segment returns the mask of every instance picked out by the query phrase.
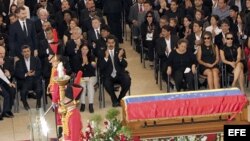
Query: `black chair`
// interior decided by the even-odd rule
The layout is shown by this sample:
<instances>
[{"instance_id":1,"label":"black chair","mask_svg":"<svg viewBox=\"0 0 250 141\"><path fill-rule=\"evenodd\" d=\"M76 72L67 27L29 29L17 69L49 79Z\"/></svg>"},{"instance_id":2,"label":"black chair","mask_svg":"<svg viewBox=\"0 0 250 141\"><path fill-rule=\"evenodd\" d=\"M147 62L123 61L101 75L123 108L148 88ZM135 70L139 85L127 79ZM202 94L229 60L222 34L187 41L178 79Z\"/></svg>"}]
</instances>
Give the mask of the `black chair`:
<instances>
[{"instance_id":1,"label":"black chair","mask_svg":"<svg viewBox=\"0 0 250 141\"><path fill-rule=\"evenodd\" d=\"M99 108L105 108L105 93L103 81L103 76L100 75L100 72L98 72L98 78L99 92ZM115 89L119 88L121 86L118 84L114 84ZM128 95L130 96L131 95L131 91L129 87ZM129 73L127 70L126 72L129 74Z\"/></svg>"},{"instance_id":2,"label":"black chair","mask_svg":"<svg viewBox=\"0 0 250 141\"><path fill-rule=\"evenodd\" d=\"M156 84L160 84L159 85L160 90L162 90L162 80L163 82L162 77L162 67L161 60L157 57L155 57L154 62L154 73Z\"/></svg>"},{"instance_id":3,"label":"black chair","mask_svg":"<svg viewBox=\"0 0 250 141\"><path fill-rule=\"evenodd\" d=\"M14 104L14 111L15 113L19 113L19 107L20 91L20 84L19 86L16 80L14 80L14 84L16 85L16 96ZM42 107L45 112L46 109L46 105L47 107L46 102L46 98L47 96L45 86L45 82L42 78L42 83L41 81L42 85ZM32 90L31 90L27 92L30 93L34 93L34 94L36 93Z\"/></svg>"},{"instance_id":4,"label":"black chair","mask_svg":"<svg viewBox=\"0 0 250 141\"><path fill-rule=\"evenodd\" d=\"M194 90L198 90L198 74L196 69L196 73L194 75ZM171 89L170 83L171 75L168 75L167 80L167 92L170 92L170 87ZM187 85L185 81L183 80L184 85ZM185 89L184 87L183 89Z\"/></svg>"}]
</instances>

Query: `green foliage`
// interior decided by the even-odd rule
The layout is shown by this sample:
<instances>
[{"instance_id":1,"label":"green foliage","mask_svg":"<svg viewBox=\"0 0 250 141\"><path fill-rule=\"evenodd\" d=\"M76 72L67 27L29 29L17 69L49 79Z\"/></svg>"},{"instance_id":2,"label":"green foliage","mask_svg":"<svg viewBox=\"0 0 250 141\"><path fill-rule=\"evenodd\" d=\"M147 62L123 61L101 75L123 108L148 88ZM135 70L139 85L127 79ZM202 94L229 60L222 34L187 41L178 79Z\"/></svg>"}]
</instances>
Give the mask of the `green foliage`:
<instances>
[{"instance_id":1,"label":"green foliage","mask_svg":"<svg viewBox=\"0 0 250 141\"><path fill-rule=\"evenodd\" d=\"M131 136L131 132L130 131L127 127L123 126L121 122L118 118L120 111L116 109L112 108L113 109L108 110L106 115L105 116L107 120L103 122L105 126L104 129L100 127L100 124L102 120L102 117L99 115L94 115L90 120L90 122L88 126L88 130L84 133L87 134L91 134L90 138L86 137L91 141L120 141L122 136L127 140L129 140Z\"/></svg>"}]
</instances>

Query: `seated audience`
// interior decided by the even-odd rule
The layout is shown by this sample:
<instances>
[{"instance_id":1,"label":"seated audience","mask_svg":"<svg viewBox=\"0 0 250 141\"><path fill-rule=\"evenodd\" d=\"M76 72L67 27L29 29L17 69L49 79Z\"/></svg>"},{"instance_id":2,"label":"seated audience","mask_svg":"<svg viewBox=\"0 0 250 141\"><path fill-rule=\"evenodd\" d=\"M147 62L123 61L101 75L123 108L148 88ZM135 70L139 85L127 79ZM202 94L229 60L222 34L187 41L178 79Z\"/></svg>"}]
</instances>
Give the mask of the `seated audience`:
<instances>
[{"instance_id":1,"label":"seated audience","mask_svg":"<svg viewBox=\"0 0 250 141\"><path fill-rule=\"evenodd\" d=\"M127 72L126 73L127 62L125 58L125 50L123 49L119 49L116 45L116 38L112 35L111 35L107 37L107 50L105 50L104 54L105 54L103 58L100 58L100 68L101 76L103 76L104 87L110 96L112 101L112 106L115 107L120 106L120 101L126 94L130 87L131 83L131 79ZM115 93L114 86L115 82L121 85L121 89L120 94L117 99L117 97Z\"/></svg>"},{"instance_id":2,"label":"seated audience","mask_svg":"<svg viewBox=\"0 0 250 141\"><path fill-rule=\"evenodd\" d=\"M36 94L37 103L36 104L36 108L40 108L41 106L42 89L41 84L41 64L39 59L31 55L31 50L29 46L28 45L24 45L20 48L22 48L22 58L16 62L15 72L15 76L17 80L17 84L18 84L20 90L21 100L26 111L30 109L29 105L27 101L27 95L29 91L29 90L33 90Z\"/></svg>"},{"instance_id":3,"label":"seated audience","mask_svg":"<svg viewBox=\"0 0 250 141\"><path fill-rule=\"evenodd\" d=\"M86 45L82 45L80 49L81 50L74 58L74 65L78 71L82 71L84 75L82 76L80 85L84 88L83 92L82 93L80 101L81 101L81 106L80 111L83 112L85 111L85 99L87 93L88 98L89 108L89 112L92 113L94 112L94 106L93 108L94 100L94 95L95 91L94 86L95 85L97 81L96 74L96 63L95 58L91 53L89 47Z\"/></svg>"},{"instance_id":4,"label":"seated audience","mask_svg":"<svg viewBox=\"0 0 250 141\"><path fill-rule=\"evenodd\" d=\"M226 38L225 45L220 50L220 55L222 62L226 65L226 69L227 73L232 74L233 74L234 78L233 77L232 87L235 87L237 82L239 83L240 89L242 93L245 93L244 88L244 68L241 55L242 52L240 47L233 43L234 37L233 39L233 35L230 31L229 33L226 33L225 38Z\"/></svg>"},{"instance_id":5,"label":"seated audience","mask_svg":"<svg viewBox=\"0 0 250 141\"><path fill-rule=\"evenodd\" d=\"M180 39L177 43L177 48L171 52L168 58L168 62L167 73L168 75L172 75L175 82L176 87L177 91L180 91L182 87L183 88L185 89L186 85L188 90L194 90L194 73L196 73L196 60L195 56L192 52L188 51L188 41L185 39ZM186 82L183 82L183 78L184 80Z\"/></svg>"},{"instance_id":6,"label":"seated audience","mask_svg":"<svg viewBox=\"0 0 250 141\"><path fill-rule=\"evenodd\" d=\"M207 77L208 84L208 88L211 89L217 89L220 87L219 78L219 70L218 66L219 58L219 51L216 45L213 44L212 39L213 41L212 33L207 31L205 33L204 31L201 47L198 48L197 56L197 60L199 64L199 70L201 74Z\"/></svg>"}]
</instances>

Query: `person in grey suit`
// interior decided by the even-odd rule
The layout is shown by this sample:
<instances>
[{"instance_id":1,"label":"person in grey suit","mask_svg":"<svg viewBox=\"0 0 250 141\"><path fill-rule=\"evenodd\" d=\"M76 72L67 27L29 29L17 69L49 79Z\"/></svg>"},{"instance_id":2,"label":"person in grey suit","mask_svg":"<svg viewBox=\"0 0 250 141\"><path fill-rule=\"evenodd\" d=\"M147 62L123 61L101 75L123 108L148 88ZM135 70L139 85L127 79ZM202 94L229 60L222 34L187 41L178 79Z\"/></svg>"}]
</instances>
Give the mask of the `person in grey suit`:
<instances>
[{"instance_id":1,"label":"person in grey suit","mask_svg":"<svg viewBox=\"0 0 250 141\"><path fill-rule=\"evenodd\" d=\"M131 26L133 39L136 46L136 51L139 52L140 52L140 42L139 38L140 34L140 27L138 21L138 16L140 12L141 14L144 10L144 4L145 0L138 0L138 2L134 4L134 5L130 7L129 17L129 21L133 24Z\"/></svg>"},{"instance_id":2,"label":"person in grey suit","mask_svg":"<svg viewBox=\"0 0 250 141\"><path fill-rule=\"evenodd\" d=\"M25 45L29 45L33 55L33 50L34 52L34 56L38 56L38 52L36 46L36 32L35 27L32 21L28 19L26 19L27 15L26 9L24 7L20 7L16 10L19 18L17 21L10 26L9 37L10 56L12 56L16 58L16 60L22 56L21 52L21 46Z\"/></svg>"},{"instance_id":3,"label":"person in grey suit","mask_svg":"<svg viewBox=\"0 0 250 141\"><path fill-rule=\"evenodd\" d=\"M145 1L144 4L144 11L140 13L138 13L138 26L140 27L143 22L145 21L145 17L147 12L152 10L154 13L154 17L157 22L159 23L160 17L158 11L154 10L153 10L152 5L149 1Z\"/></svg>"}]
</instances>

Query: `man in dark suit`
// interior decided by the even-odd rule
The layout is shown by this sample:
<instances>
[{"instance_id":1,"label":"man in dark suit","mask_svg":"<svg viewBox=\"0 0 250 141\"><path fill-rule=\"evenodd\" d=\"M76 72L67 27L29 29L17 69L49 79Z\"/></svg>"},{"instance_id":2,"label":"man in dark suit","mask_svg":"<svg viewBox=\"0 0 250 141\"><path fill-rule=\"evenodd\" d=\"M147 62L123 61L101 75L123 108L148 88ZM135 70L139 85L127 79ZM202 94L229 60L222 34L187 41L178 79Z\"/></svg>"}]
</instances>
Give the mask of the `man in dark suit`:
<instances>
[{"instance_id":1,"label":"man in dark suit","mask_svg":"<svg viewBox=\"0 0 250 141\"><path fill-rule=\"evenodd\" d=\"M120 105L120 101L126 94L130 87L131 83L131 79L127 72L126 73L127 62L125 58L125 51L124 49L120 49L116 47L115 37L113 35L109 35L107 38L107 50L105 50L105 53L104 58L100 58L100 70L101 74L99 75L103 76L104 87L110 96L112 101L112 107L116 107ZM115 82L121 85L121 91L119 97L117 98L116 94L115 96L114 86Z\"/></svg>"},{"instance_id":2,"label":"man in dark suit","mask_svg":"<svg viewBox=\"0 0 250 141\"><path fill-rule=\"evenodd\" d=\"M103 11L106 16L107 16L107 20L108 24L109 25L111 29L111 33L117 37L119 41L119 43L123 43L122 32L122 25L121 21L122 19L121 14L123 10L123 8L122 4L123 0L103 0Z\"/></svg>"},{"instance_id":3,"label":"man in dark suit","mask_svg":"<svg viewBox=\"0 0 250 141\"><path fill-rule=\"evenodd\" d=\"M42 29L37 35L37 41L38 45L40 44L38 43L42 40L46 39L47 37L46 36L46 32L44 31L48 28L51 28L52 27L50 22L49 21L45 21L44 23L43 21ZM38 47L38 54L39 52L39 46Z\"/></svg>"},{"instance_id":4,"label":"man in dark suit","mask_svg":"<svg viewBox=\"0 0 250 141\"><path fill-rule=\"evenodd\" d=\"M229 6L233 6L234 5L238 6L239 10L240 11L244 12L246 9L246 0L229 0L228 3Z\"/></svg>"},{"instance_id":5,"label":"man in dark suit","mask_svg":"<svg viewBox=\"0 0 250 141\"><path fill-rule=\"evenodd\" d=\"M176 47L178 39L179 40L178 36L171 34L172 27L168 26L170 25L166 25L162 27L161 33L163 37L158 38L156 42L156 46L157 58L160 59L161 65L160 63L162 70L161 70L163 78L167 83L167 76L166 72L167 66L167 59L171 51L173 51Z\"/></svg>"},{"instance_id":6,"label":"man in dark suit","mask_svg":"<svg viewBox=\"0 0 250 141\"><path fill-rule=\"evenodd\" d=\"M43 8L39 9L37 12L38 14L38 18L35 22L36 33L40 33L43 29L42 27L44 22L49 21L52 26L54 23L53 21L49 19L49 14L47 10L45 9L41 9Z\"/></svg>"},{"instance_id":7,"label":"man in dark suit","mask_svg":"<svg viewBox=\"0 0 250 141\"><path fill-rule=\"evenodd\" d=\"M105 54L102 54L106 51L107 47L107 43L106 45L107 37L112 34L110 34L110 30L109 26L105 25L106 26L102 26L101 29L101 37L97 40L95 45L92 47L94 47L93 49L93 53L98 59L103 58ZM118 49L119 47L119 43L116 37L115 42L115 44ZM98 62L99 64L99 61Z\"/></svg>"},{"instance_id":8,"label":"man in dark suit","mask_svg":"<svg viewBox=\"0 0 250 141\"><path fill-rule=\"evenodd\" d=\"M56 50L56 54L63 55L63 53L64 49L62 41L56 41L54 36L55 36L53 32L53 28L51 27L49 27L45 29L46 39L44 39L39 42L38 49L38 55L41 63L42 69L41 74L42 72L42 76L45 81L45 89L48 86L51 74L51 67L52 67L50 62L49 61L50 55L54 55L55 54L53 50L54 50L54 47ZM53 46L58 46L56 47ZM51 48L53 47L53 49Z\"/></svg>"},{"instance_id":9,"label":"man in dark suit","mask_svg":"<svg viewBox=\"0 0 250 141\"><path fill-rule=\"evenodd\" d=\"M81 24L92 15L94 15L91 13L95 13L93 14L96 15L101 18L103 17L102 11L101 10L96 8L95 5L94 1L87 1L86 4L86 9L82 9L80 12L80 15L79 20Z\"/></svg>"},{"instance_id":10,"label":"man in dark suit","mask_svg":"<svg viewBox=\"0 0 250 141\"><path fill-rule=\"evenodd\" d=\"M72 31L72 39L68 40L68 42L66 44L65 49L65 53L63 54L69 58L69 62L72 69L73 67L73 63L74 63L73 59L75 55L81 51L80 48L83 44L86 44L86 42L81 38L82 34L82 32L80 28L79 27L75 27ZM75 72L77 72L76 69Z\"/></svg>"},{"instance_id":11,"label":"man in dark suit","mask_svg":"<svg viewBox=\"0 0 250 141\"><path fill-rule=\"evenodd\" d=\"M187 39L189 42L188 46L188 50L195 54L197 53L198 46L199 48L201 44L201 38L203 33L202 32L203 25L202 22L198 21L194 21L193 24L193 33L190 34L187 38Z\"/></svg>"},{"instance_id":12,"label":"man in dark suit","mask_svg":"<svg viewBox=\"0 0 250 141\"><path fill-rule=\"evenodd\" d=\"M36 108L40 108L41 106L42 89L41 84L41 64L39 58L35 57L31 55L31 50L29 46L27 45L23 45L22 48L22 53L23 57L18 61L16 63L15 74L17 81L18 85L20 85L20 90L21 100L25 109L28 110L30 109L29 105L27 102L26 96L27 96L29 90L33 90L36 94L37 101Z\"/></svg>"},{"instance_id":13,"label":"man in dark suit","mask_svg":"<svg viewBox=\"0 0 250 141\"><path fill-rule=\"evenodd\" d=\"M216 46L220 49L222 49L224 45L226 40L225 35L225 34L230 32L230 22L226 19L225 19L221 21L221 26L222 32L215 36L215 40L214 42ZM233 44L235 45L239 45L238 37L237 34L233 34L234 39L233 40Z\"/></svg>"},{"instance_id":14,"label":"man in dark suit","mask_svg":"<svg viewBox=\"0 0 250 141\"><path fill-rule=\"evenodd\" d=\"M49 1L47 0L40 0L39 3L36 4L34 8L34 10L32 14L34 16L38 15L37 14L37 10L40 8L43 8L47 10L50 16L50 19L54 19L55 12L52 4L47 2Z\"/></svg>"},{"instance_id":15,"label":"man in dark suit","mask_svg":"<svg viewBox=\"0 0 250 141\"><path fill-rule=\"evenodd\" d=\"M92 27L87 33L88 46L91 47L93 47L93 44L96 43L97 40L101 37L100 33L101 27L101 23L99 17L94 17L92 20Z\"/></svg>"},{"instance_id":16,"label":"man in dark suit","mask_svg":"<svg viewBox=\"0 0 250 141\"><path fill-rule=\"evenodd\" d=\"M14 116L12 112L11 111L12 106L14 102L15 92L15 86L12 82L11 84L12 74L12 73L14 69L14 61L12 61L12 66L10 59L5 57L5 48L1 46L0 47L0 95L4 97L3 107L3 111L1 115L0 113L0 119L1 121L2 117L12 117Z\"/></svg>"},{"instance_id":17,"label":"man in dark suit","mask_svg":"<svg viewBox=\"0 0 250 141\"><path fill-rule=\"evenodd\" d=\"M21 46L25 45L29 45L32 52L32 55L34 51L34 56L37 56L38 54L36 46L36 33L34 24L28 19L26 19L27 12L26 11L24 7L20 7L16 10L19 18L18 21L17 21L10 26L9 37L10 56L12 56L16 58L17 60L17 56L19 59L22 55L21 56L22 49L21 51Z\"/></svg>"},{"instance_id":18,"label":"man in dark suit","mask_svg":"<svg viewBox=\"0 0 250 141\"><path fill-rule=\"evenodd\" d=\"M134 42L136 46L136 51L139 52L140 52L141 48L140 50L140 42L139 38L140 32L140 26L138 22L138 13L140 13L144 11L144 7L143 4L145 0L138 0L138 2L134 4L134 5L130 7L129 15L128 20L129 18L130 23L132 23L132 30Z\"/></svg>"}]
</instances>

